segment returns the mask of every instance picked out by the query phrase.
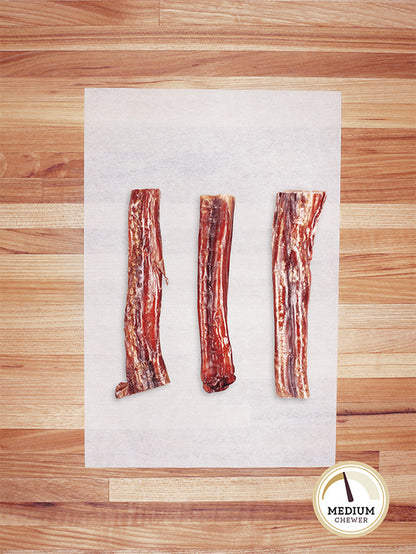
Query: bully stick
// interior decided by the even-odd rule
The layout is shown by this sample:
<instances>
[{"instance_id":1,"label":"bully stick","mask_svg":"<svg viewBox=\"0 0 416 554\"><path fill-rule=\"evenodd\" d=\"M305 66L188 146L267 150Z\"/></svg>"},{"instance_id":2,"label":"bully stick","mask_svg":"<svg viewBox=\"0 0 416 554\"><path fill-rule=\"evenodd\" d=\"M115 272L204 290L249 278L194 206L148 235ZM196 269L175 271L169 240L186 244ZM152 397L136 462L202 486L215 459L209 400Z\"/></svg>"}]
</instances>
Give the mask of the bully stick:
<instances>
[{"instance_id":1,"label":"bully stick","mask_svg":"<svg viewBox=\"0 0 416 554\"><path fill-rule=\"evenodd\" d=\"M198 311L201 348L201 376L204 390L209 393L225 390L235 379L231 345L229 340L227 320L227 303L230 257L233 223L234 205L235 201L234 196L224 195L200 197L200 217L198 263Z\"/></svg>"},{"instance_id":2,"label":"bully stick","mask_svg":"<svg viewBox=\"0 0 416 554\"><path fill-rule=\"evenodd\" d=\"M311 279L310 265L316 226L320 214L326 198L326 192L312 192L290 191L277 194L273 223L272 240L272 256L275 330L275 358L274 362L276 391L278 396L289 398L309 398L307 374L307 326Z\"/></svg>"},{"instance_id":3,"label":"bully stick","mask_svg":"<svg viewBox=\"0 0 416 554\"><path fill-rule=\"evenodd\" d=\"M161 236L159 220L160 190L156 189L132 190L129 207L128 222L129 245L128 250L128 285L124 324L125 333L126 367L127 382L122 382L116 387L115 396L119 398L164 385L170 382L161 351L159 329L162 288L162 276L166 278L162 251Z\"/></svg>"}]
</instances>

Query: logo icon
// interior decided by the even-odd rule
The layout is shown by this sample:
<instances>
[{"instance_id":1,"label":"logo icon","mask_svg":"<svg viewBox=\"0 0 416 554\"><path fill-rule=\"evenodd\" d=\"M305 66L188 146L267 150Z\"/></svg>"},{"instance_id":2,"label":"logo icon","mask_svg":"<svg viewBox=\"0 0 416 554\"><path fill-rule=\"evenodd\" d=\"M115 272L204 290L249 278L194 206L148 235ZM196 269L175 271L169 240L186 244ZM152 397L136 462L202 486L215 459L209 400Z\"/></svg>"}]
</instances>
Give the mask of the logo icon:
<instances>
[{"instance_id":1,"label":"logo icon","mask_svg":"<svg viewBox=\"0 0 416 554\"><path fill-rule=\"evenodd\" d=\"M381 524L387 512L389 504L389 498L387 486L379 473L370 466L366 464L351 461L338 463L324 472L319 479L314 491L313 502L315 513L322 525L335 534L346 537L357 537L365 535L371 532Z\"/></svg>"}]
</instances>

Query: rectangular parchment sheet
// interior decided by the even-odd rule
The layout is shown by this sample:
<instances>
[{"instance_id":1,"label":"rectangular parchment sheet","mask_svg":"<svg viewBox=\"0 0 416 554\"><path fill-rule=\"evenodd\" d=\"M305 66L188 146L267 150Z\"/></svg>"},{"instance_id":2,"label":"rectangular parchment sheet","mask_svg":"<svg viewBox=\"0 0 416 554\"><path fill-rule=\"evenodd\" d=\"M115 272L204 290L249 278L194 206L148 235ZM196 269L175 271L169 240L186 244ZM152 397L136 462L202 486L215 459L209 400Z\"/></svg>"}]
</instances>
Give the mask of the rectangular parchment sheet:
<instances>
[{"instance_id":1,"label":"rectangular parchment sheet","mask_svg":"<svg viewBox=\"0 0 416 554\"><path fill-rule=\"evenodd\" d=\"M85 465L89 467L232 467L331 466L335 460L340 164L341 94L337 92L309 92L234 90L85 89ZM271 265L271 229L276 193L282 190L325 190L329 194L317 227L311 270L312 280L309 314L308 363L310 400L277 398L274 383L274 331ZM128 246L127 221L130 191L135 188L159 188L161 192L160 218L163 250L169 285L163 285L161 320L161 347L171 381L169 385L117 400L114 395L116 384L125 380L124 313L126 299ZM209 394L203 391L200 376L200 349L197 313L197 253L200 194L233 194L236 199L228 300L228 321L237 379L225 392Z\"/></svg>"}]
</instances>

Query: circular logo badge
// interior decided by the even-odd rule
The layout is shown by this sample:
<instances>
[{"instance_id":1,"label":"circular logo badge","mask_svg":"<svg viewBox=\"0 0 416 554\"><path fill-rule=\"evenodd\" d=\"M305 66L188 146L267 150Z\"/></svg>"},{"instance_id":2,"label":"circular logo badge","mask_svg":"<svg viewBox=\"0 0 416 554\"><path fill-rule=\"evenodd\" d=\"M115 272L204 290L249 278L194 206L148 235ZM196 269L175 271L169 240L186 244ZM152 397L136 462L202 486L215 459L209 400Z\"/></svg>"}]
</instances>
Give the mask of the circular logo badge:
<instances>
[{"instance_id":1,"label":"circular logo badge","mask_svg":"<svg viewBox=\"0 0 416 554\"><path fill-rule=\"evenodd\" d=\"M338 535L346 537L357 537L365 535L371 532L381 524L387 512L389 504L389 497L387 487L383 479L378 472L366 464L352 461L338 463L324 472L319 479L314 491L313 500L314 510L319 521L330 531Z\"/></svg>"}]
</instances>

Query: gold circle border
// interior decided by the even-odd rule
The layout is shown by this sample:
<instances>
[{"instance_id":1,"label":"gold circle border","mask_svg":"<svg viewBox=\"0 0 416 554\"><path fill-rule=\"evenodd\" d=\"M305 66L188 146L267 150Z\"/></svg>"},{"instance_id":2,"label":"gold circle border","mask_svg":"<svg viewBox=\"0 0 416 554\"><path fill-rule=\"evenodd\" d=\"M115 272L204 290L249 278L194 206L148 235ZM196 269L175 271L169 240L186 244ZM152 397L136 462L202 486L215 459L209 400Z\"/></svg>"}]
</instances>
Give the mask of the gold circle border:
<instances>
[{"instance_id":1,"label":"gold circle border","mask_svg":"<svg viewBox=\"0 0 416 554\"><path fill-rule=\"evenodd\" d=\"M343 537L352 537L350 538L360 537L368 534L375 530L383 521L387 513L389 506L389 495L387 486L381 475L373 468L365 463L352 461L345 462L339 462L330 467L320 476L313 493L313 505L316 517L325 528L334 534ZM358 532L350 531L341 531L330 525L324 517L320 509L318 500L322 485L328 475L336 469L345 468L358 468L366 470L377 481L382 493L383 508L375 521L366 529Z\"/></svg>"}]
</instances>

